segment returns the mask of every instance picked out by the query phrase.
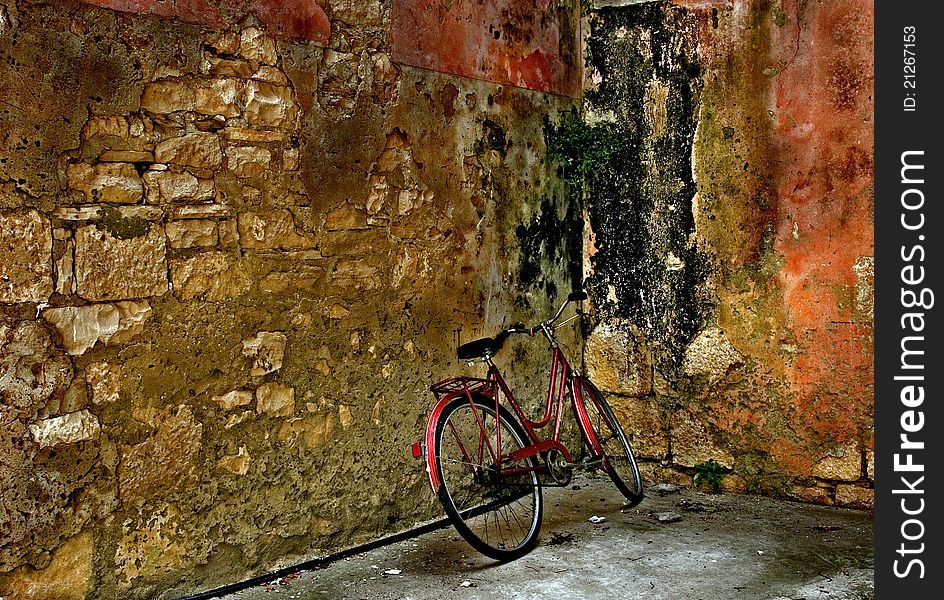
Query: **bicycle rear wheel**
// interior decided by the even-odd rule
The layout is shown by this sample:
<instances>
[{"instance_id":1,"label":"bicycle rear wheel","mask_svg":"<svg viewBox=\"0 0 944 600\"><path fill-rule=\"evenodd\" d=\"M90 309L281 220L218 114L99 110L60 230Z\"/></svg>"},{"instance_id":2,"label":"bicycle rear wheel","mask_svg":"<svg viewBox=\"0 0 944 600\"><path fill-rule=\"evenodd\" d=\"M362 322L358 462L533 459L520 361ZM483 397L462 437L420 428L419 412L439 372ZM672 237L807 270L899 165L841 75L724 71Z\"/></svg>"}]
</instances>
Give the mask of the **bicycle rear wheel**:
<instances>
[{"instance_id":1,"label":"bicycle rear wheel","mask_svg":"<svg viewBox=\"0 0 944 600\"><path fill-rule=\"evenodd\" d=\"M592 454L597 454L597 445L602 451L602 467L620 491L633 506L642 500L644 492L640 473L633 453L625 433L611 408L601 393L591 381L584 376L574 378L574 385L579 387L579 394L588 417L589 424L581 423L581 428L586 442Z\"/></svg>"},{"instance_id":2,"label":"bicycle rear wheel","mask_svg":"<svg viewBox=\"0 0 944 600\"><path fill-rule=\"evenodd\" d=\"M542 516L542 493L536 468L540 465L534 456L514 464L502 463L501 468L523 468L527 470L513 474L502 474L496 467L496 459L524 447L528 438L521 427L502 406L496 415L494 402L482 397L474 397L474 408L467 398L460 397L446 405L439 417L435 437L435 469L440 481L438 496L449 518L462 537L481 553L497 560L512 560L527 554L536 544ZM496 428L500 428L500 448L496 448Z\"/></svg>"}]
</instances>

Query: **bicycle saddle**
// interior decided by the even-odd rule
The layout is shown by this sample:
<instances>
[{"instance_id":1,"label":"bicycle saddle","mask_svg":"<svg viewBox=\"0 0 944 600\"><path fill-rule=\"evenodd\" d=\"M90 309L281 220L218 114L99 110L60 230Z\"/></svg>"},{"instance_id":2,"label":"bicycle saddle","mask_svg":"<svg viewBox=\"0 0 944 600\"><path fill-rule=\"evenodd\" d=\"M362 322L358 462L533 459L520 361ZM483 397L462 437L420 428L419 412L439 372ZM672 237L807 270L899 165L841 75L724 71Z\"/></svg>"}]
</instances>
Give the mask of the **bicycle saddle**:
<instances>
[{"instance_id":1,"label":"bicycle saddle","mask_svg":"<svg viewBox=\"0 0 944 600\"><path fill-rule=\"evenodd\" d=\"M467 360L481 358L485 356L492 356L497 350L494 338L483 338L462 345L458 347L457 352L458 359L463 360Z\"/></svg>"},{"instance_id":2,"label":"bicycle saddle","mask_svg":"<svg viewBox=\"0 0 944 600\"><path fill-rule=\"evenodd\" d=\"M459 360L469 360L493 356L500 350L510 333L509 331L502 331L494 338L483 338L469 342L458 347L457 352L457 356Z\"/></svg>"}]
</instances>

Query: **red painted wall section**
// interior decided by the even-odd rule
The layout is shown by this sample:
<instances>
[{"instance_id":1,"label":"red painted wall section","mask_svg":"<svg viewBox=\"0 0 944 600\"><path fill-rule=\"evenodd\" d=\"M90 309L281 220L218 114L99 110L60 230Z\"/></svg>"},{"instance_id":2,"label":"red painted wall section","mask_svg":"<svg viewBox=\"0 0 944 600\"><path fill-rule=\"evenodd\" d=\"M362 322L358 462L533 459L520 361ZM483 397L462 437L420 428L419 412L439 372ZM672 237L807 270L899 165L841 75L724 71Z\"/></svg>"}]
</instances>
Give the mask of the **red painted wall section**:
<instances>
[{"instance_id":1,"label":"red painted wall section","mask_svg":"<svg viewBox=\"0 0 944 600\"><path fill-rule=\"evenodd\" d=\"M579 1L560 2L545 0L492 0L485 2L426 0L393 0L391 11L391 28L390 35L393 58L396 62L437 71L561 95L579 97L581 92L582 68L579 38Z\"/></svg>"},{"instance_id":2,"label":"red painted wall section","mask_svg":"<svg viewBox=\"0 0 944 600\"><path fill-rule=\"evenodd\" d=\"M330 34L330 21L324 10L313 0L103 0L80 0L85 3L124 12L139 14L150 14L218 28L224 28L240 20L248 14L253 13L264 22L273 35L310 41L323 45L327 44Z\"/></svg>"},{"instance_id":3,"label":"red painted wall section","mask_svg":"<svg viewBox=\"0 0 944 600\"><path fill-rule=\"evenodd\" d=\"M855 298L848 291L857 288L856 260L873 255L873 128L872 3L867 0L840 2L800 2L790 0L780 3L785 14L796 17L772 28L772 83L770 105L775 117L773 144L779 158L773 174L779 185L774 249L785 258L781 276L791 326L799 345L797 358L787 373L797 394L796 425L813 430L817 435L840 442L858 430L849 419L866 407L837 405L837 391L841 398L871 402L873 381L871 324L856 314Z\"/></svg>"}]
</instances>

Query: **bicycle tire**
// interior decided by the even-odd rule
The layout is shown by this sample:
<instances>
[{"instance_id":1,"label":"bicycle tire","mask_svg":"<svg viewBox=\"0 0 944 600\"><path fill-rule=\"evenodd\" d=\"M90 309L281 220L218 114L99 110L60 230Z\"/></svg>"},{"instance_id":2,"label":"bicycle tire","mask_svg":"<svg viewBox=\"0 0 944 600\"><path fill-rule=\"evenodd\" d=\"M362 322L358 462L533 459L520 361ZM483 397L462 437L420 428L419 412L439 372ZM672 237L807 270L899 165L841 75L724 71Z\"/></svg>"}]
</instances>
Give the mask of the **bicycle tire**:
<instances>
[{"instance_id":1,"label":"bicycle tire","mask_svg":"<svg viewBox=\"0 0 944 600\"><path fill-rule=\"evenodd\" d=\"M438 497L458 533L475 549L488 557L503 561L517 559L531 551L536 544L542 518L543 506L541 484L536 469L513 476L499 476L492 467L494 460L490 455L489 444L494 448L496 423L501 425L502 455L527 446L528 438L521 426L504 407L499 407L497 421L494 401L483 396L474 396L472 405L467 397L460 397L447 404L438 418L435 431L434 449L435 469L440 482ZM539 466L537 458L533 456L520 462L525 466L535 468Z\"/></svg>"},{"instance_id":2,"label":"bicycle tire","mask_svg":"<svg viewBox=\"0 0 944 600\"><path fill-rule=\"evenodd\" d=\"M585 441L591 453L595 453L593 440L596 440L603 452L602 461L602 468L610 477L615 485L632 506L638 504L644 496L642 480L634 454L622 427L603 395L588 378L581 376L575 378L574 385L580 385L580 397L587 414L590 430L586 430L585 424L578 418Z\"/></svg>"}]
</instances>

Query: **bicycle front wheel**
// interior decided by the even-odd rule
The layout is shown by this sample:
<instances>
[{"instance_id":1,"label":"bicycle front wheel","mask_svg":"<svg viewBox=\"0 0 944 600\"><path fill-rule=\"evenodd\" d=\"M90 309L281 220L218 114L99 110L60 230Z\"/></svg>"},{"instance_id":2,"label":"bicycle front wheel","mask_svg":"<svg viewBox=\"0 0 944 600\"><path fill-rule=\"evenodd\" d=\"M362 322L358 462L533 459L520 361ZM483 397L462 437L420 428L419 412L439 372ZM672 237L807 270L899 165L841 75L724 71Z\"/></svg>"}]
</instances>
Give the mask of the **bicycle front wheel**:
<instances>
[{"instance_id":1,"label":"bicycle front wheel","mask_svg":"<svg viewBox=\"0 0 944 600\"><path fill-rule=\"evenodd\" d=\"M528 438L516 420L501 406L496 414L494 402L482 397L475 397L472 403L466 397L460 397L446 405L439 417L435 437L435 469L440 481L438 495L447 515L463 538L482 554L498 560L513 560L526 554L535 546L542 518L542 495L537 470L539 463L533 456L513 464L507 462L508 454L525 446Z\"/></svg>"},{"instance_id":2,"label":"bicycle front wheel","mask_svg":"<svg viewBox=\"0 0 944 600\"><path fill-rule=\"evenodd\" d=\"M579 387L579 396L587 413L588 423L580 423L587 445L593 455L602 450L602 467L620 491L633 506L643 499L643 487L640 473L633 453L625 433L611 408L604 398L602 394L590 380L581 376L574 379L574 385Z\"/></svg>"}]
</instances>

